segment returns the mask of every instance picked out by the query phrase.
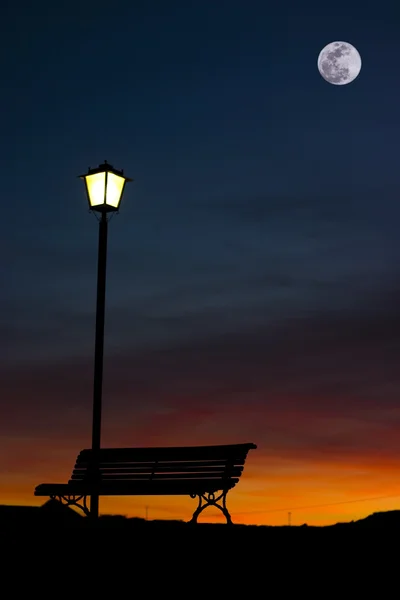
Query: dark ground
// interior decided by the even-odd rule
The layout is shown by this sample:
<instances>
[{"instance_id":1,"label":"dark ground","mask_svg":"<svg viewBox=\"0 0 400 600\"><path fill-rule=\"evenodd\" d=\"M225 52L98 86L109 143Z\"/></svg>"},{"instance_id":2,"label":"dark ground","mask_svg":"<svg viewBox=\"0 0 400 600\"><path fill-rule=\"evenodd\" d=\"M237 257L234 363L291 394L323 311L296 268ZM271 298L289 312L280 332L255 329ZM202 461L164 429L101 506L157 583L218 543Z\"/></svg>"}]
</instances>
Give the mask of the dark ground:
<instances>
[{"instance_id":1,"label":"dark ground","mask_svg":"<svg viewBox=\"0 0 400 600\"><path fill-rule=\"evenodd\" d=\"M252 595L288 599L302 591L309 597L323 599L335 596L357 600L362 595L378 595L381 600L398 596L400 511L376 513L363 520L326 527L298 526L257 526L200 524L193 526L177 521L148 521L115 516L101 517L96 525L73 511L48 502L43 508L0 506L2 557L0 568L2 582L12 582L13 598L37 590L44 596L62 596L73 593L75 600L94 594L115 599L130 590L129 595L135 591L150 598L171 595L188 599L226 593L234 598Z\"/></svg>"}]
</instances>

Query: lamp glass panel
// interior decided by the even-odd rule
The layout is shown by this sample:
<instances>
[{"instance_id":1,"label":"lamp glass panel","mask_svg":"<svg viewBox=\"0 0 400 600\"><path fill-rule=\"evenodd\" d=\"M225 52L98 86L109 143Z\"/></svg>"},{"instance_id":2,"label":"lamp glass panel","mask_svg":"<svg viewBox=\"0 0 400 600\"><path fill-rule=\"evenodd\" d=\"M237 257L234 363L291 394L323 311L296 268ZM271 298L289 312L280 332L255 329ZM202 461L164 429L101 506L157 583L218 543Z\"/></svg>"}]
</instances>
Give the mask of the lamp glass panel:
<instances>
[{"instance_id":1,"label":"lamp glass panel","mask_svg":"<svg viewBox=\"0 0 400 600\"><path fill-rule=\"evenodd\" d=\"M89 199L90 206L96 206L104 204L105 184L105 172L103 172L90 175L85 176Z\"/></svg>"},{"instance_id":2,"label":"lamp glass panel","mask_svg":"<svg viewBox=\"0 0 400 600\"><path fill-rule=\"evenodd\" d=\"M107 183L106 204L115 208L118 208L122 195L125 179L124 177L120 177L110 172L108 174Z\"/></svg>"}]
</instances>

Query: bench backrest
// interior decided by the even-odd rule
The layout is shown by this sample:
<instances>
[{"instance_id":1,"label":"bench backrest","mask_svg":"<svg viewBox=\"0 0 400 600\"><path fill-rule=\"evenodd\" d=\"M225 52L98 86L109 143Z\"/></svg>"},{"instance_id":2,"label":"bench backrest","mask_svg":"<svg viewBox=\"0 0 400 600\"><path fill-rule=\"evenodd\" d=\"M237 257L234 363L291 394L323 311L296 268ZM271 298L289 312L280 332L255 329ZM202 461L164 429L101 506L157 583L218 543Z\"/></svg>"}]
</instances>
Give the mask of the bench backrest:
<instances>
[{"instance_id":1,"label":"bench backrest","mask_svg":"<svg viewBox=\"0 0 400 600\"><path fill-rule=\"evenodd\" d=\"M240 477L249 450L257 447L254 443L245 444L195 447L132 448L105 448L100 450L98 466L102 482L125 481L142 481L157 480L157 481L213 479L236 480ZM70 482L88 481L91 466L92 450L86 449L79 452Z\"/></svg>"}]
</instances>

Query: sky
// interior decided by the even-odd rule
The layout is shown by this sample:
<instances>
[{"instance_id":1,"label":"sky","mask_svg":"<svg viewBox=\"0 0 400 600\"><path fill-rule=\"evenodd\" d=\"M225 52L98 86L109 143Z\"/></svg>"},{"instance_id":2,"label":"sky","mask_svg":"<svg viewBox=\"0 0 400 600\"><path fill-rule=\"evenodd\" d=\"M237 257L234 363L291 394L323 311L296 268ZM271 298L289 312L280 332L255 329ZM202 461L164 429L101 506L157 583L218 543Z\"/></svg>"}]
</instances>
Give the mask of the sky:
<instances>
[{"instance_id":1,"label":"sky","mask_svg":"<svg viewBox=\"0 0 400 600\"><path fill-rule=\"evenodd\" d=\"M279 2L223 0L124 1L6 2L0 25L0 166L2 173L2 205L0 321L0 503L39 505L46 500L32 496L36 484L68 481L78 451L91 445L91 428L98 224L88 207L80 175L106 160L135 180L127 184L120 211L109 224L103 398L102 445L128 447L255 443L238 486L227 496L233 522L267 524L301 523L319 525L358 519L376 511L400 508L400 284L399 53L400 6L395 2L348 1L345 9L312 0ZM140 516L155 518L190 519L195 501L185 497L101 498L100 512ZM351 42L362 56L360 75L349 85L331 85L320 76L316 61L323 46L335 40ZM221 521L219 511L207 510L201 520Z\"/></svg>"}]
</instances>

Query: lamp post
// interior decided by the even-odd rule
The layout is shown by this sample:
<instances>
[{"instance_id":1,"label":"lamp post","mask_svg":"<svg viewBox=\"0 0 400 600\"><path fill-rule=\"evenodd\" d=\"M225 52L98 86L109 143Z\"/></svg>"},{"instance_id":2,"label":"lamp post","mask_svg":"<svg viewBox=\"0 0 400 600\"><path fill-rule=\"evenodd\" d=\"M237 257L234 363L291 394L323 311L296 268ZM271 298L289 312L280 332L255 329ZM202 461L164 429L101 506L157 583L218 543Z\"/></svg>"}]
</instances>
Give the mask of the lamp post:
<instances>
[{"instance_id":1,"label":"lamp post","mask_svg":"<svg viewBox=\"0 0 400 600\"><path fill-rule=\"evenodd\" d=\"M99 223L98 256L97 283L96 322L95 339L94 376L93 399L92 444L91 486L99 482L98 455L101 445L102 382L103 378L104 332L105 308L106 272L108 222L109 216L118 211L126 183L132 180L124 176L123 172L115 169L106 161L97 168L88 170L88 174L78 176L84 180L89 204L89 210L100 214ZM96 519L99 515L99 493L92 493L90 503L90 516Z\"/></svg>"}]
</instances>

